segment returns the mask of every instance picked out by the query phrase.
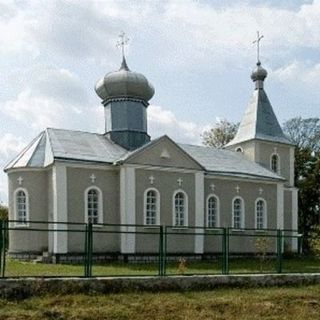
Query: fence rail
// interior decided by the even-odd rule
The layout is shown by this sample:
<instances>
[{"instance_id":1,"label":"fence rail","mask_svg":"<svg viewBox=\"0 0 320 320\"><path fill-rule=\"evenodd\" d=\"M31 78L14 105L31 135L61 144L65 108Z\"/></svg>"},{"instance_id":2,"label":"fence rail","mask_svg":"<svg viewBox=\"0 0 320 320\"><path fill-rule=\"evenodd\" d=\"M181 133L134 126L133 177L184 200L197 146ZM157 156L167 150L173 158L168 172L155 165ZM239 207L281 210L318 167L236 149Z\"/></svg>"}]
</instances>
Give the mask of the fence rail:
<instances>
[{"instance_id":1,"label":"fence rail","mask_svg":"<svg viewBox=\"0 0 320 320\"><path fill-rule=\"evenodd\" d=\"M146 275L165 276L179 274L187 275L196 274L216 274L247 273L320 272L320 263L316 257L307 257L301 254L301 245L302 237L298 234L298 230L281 229L267 229L259 230L247 228L243 229L223 228L183 227L161 225L153 226L121 224L99 224L72 222L27 221L22 224L14 220L0 221L0 278L29 276L42 277L56 277L77 276L84 277L107 276L127 276ZM45 234L45 238L56 237L63 233L67 233L71 247L64 253L66 260L62 261L57 260L52 263L44 263L39 259L35 262L21 262L13 258L15 251L37 241L37 236ZM125 242L130 244L131 236L135 237L135 253L128 254L122 253L120 237L125 237ZM72 264L67 261L74 256L78 263ZM292 247L295 242L296 251L291 253L287 246ZM145 259L143 263L135 261L139 257ZM199 241L202 249L194 250ZM21 252L28 252L25 248Z\"/></svg>"}]
</instances>

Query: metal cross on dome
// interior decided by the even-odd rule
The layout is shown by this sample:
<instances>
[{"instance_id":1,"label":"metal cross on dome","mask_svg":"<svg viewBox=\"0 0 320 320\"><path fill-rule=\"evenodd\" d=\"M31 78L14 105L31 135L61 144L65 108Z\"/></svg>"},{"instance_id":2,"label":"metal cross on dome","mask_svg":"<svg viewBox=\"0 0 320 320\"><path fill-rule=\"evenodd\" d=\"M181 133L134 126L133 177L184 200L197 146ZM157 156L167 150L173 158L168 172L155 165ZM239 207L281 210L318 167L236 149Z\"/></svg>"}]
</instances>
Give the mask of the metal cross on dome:
<instances>
[{"instance_id":1,"label":"metal cross on dome","mask_svg":"<svg viewBox=\"0 0 320 320\"><path fill-rule=\"evenodd\" d=\"M116 45L119 49L121 46L122 58L126 57L125 56L125 51L124 49L127 44L128 46L129 39L123 31L122 31L119 36L120 39L118 41Z\"/></svg>"},{"instance_id":2,"label":"metal cross on dome","mask_svg":"<svg viewBox=\"0 0 320 320\"><path fill-rule=\"evenodd\" d=\"M258 45L257 46L257 62L260 62L260 43L261 39L265 36L261 35L261 37L259 31L257 31L257 39L251 43Z\"/></svg>"}]
</instances>

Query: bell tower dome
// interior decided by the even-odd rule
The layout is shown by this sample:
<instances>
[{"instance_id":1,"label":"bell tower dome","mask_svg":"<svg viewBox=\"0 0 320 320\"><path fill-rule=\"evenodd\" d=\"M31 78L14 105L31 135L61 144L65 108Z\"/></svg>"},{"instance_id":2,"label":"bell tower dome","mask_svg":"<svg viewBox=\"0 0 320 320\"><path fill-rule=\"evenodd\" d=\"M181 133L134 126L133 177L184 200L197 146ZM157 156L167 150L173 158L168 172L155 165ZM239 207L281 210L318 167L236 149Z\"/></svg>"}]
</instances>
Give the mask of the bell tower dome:
<instances>
[{"instance_id":1,"label":"bell tower dome","mask_svg":"<svg viewBox=\"0 0 320 320\"><path fill-rule=\"evenodd\" d=\"M121 40L119 44L122 48L122 63L120 69L114 72L108 73L96 83L95 90L97 94L102 100L105 111L105 134L115 142L128 150L133 150L140 147L151 140L147 130L147 108L149 104L149 100L154 96L154 89L145 76L139 73L131 71L128 67L124 53L124 45L128 42L124 38L124 34L120 34Z\"/></svg>"}]
</instances>

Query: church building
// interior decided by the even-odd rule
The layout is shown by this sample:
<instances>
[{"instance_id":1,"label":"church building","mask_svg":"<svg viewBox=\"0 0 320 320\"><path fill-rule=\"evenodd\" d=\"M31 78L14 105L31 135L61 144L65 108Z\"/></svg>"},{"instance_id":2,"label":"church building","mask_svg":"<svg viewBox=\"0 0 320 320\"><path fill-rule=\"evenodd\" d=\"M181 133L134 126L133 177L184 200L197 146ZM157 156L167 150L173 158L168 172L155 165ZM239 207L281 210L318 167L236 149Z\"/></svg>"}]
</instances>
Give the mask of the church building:
<instances>
[{"instance_id":1,"label":"church building","mask_svg":"<svg viewBox=\"0 0 320 320\"><path fill-rule=\"evenodd\" d=\"M100 234L94 239L95 252L112 252L125 255L153 252L155 247L143 235L133 234L136 229L154 230L156 226L165 225L184 232L192 227L199 227L195 232L199 234L182 241L174 241L168 244L168 252L182 252L199 255L209 252L214 247L202 230L223 227L232 227L235 233L246 227L261 232L265 229L297 229L297 190L294 186L294 146L283 133L264 88L267 73L259 61L251 75L254 85L253 93L235 138L223 149L179 143L165 135L153 140L149 137L147 122L148 105L154 94L154 88L144 75L130 70L124 57L119 70L107 74L95 85L95 90L103 105L105 117L105 129L103 133L94 133L48 128L42 132L16 157L4 169L8 175L9 189L9 212L11 223L9 254L15 254L48 252L53 255L66 255L83 251L83 234L60 232L28 232L27 229L36 225L31 221L47 221L46 228L57 226L62 230L68 227L58 222L93 223L94 230L100 230L101 224L120 225L130 225L131 234ZM243 252L250 249L240 241L232 245L235 251ZM291 241L291 250L296 251L296 243Z\"/></svg>"}]
</instances>

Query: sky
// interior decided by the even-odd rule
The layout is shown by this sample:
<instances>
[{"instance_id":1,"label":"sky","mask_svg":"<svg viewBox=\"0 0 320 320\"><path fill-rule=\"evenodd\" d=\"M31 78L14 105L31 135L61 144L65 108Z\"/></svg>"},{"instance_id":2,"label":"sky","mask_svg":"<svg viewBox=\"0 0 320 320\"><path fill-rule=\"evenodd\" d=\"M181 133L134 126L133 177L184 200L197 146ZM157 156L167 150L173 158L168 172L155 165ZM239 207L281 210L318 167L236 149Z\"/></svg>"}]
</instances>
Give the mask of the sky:
<instances>
[{"instance_id":1,"label":"sky","mask_svg":"<svg viewBox=\"0 0 320 320\"><path fill-rule=\"evenodd\" d=\"M0 202L7 203L7 180L2 168L29 142L43 130L48 127L71 129L103 133L104 125L103 107L94 91L95 82L107 73L119 69L122 55L116 45L120 32L124 31L130 40L126 50L127 61L130 69L144 74L155 88L155 94L148 109L148 129L153 139L165 133L178 142L201 144L201 133L211 127L219 118L235 122L240 121L253 90L250 74L256 63L256 48L253 43L258 29L265 37L261 40L260 57L262 64L268 71L265 88L280 123L294 117L320 117L320 0L309 1L287 0L239 1L204 0L192 1L113 1L109 0L47 1L0 0Z\"/></svg>"}]
</instances>

